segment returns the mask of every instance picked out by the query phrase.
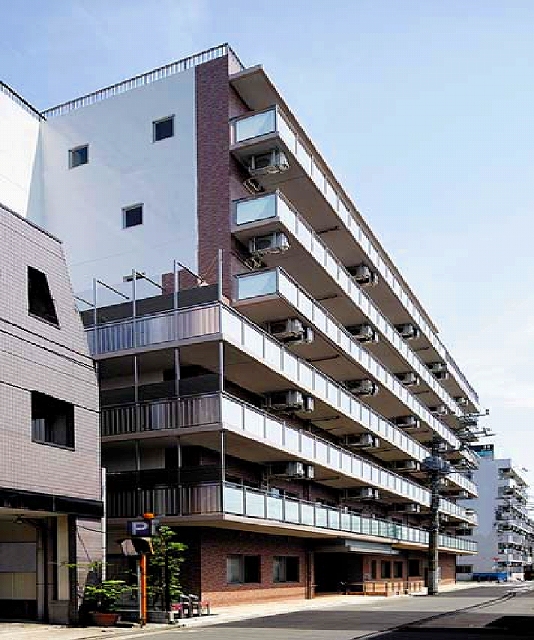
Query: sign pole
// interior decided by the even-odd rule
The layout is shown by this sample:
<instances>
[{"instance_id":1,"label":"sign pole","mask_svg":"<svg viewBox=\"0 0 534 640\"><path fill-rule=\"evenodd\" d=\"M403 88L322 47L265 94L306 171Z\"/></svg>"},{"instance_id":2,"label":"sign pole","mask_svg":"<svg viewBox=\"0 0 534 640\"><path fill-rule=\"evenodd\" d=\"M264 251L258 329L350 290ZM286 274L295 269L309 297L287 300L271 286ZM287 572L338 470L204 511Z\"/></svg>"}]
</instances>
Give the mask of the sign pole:
<instances>
[{"instance_id":1,"label":"sign pole","mask_svg":"<svg viewBox=\"0 0 534 640\"><path fill-rule=\"evenodd\" d=\"M140 623L141 627L145 626L147 621L147 557L146 553L142 553L140 557Z\"/></svg>"}]
</instances>

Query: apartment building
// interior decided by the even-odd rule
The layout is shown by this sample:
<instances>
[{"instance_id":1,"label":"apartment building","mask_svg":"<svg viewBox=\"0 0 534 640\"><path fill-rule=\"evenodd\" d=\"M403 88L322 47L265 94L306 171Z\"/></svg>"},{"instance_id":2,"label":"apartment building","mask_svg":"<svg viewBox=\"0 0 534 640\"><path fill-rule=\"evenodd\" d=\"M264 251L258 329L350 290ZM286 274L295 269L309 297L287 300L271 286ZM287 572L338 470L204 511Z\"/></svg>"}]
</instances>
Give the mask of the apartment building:
<instances>
[{"instance_id":1,"label":"apartment building","mask_svg":"<svg viewBox=\"0 0 534 640\"><path fill-rule=\"evenodd\" d=\"M26 215L60 236L65 244L75 289L79 293L90 350L97 363L100 386L102 454L107 473L108 557L120 564L118 541L125 535L126 522L149 510L176 529L189 549L183 577L185 586L216 603L297 597L341 590L387 594L420 589L425 579L430 493L422 462L434 453L448 459L452 470L442 482L440 551L441 581L454 581L456 556L476 553L474 540L456 534L477 523L476 512L457 501L477 496L477 486L466 474L479 460L469 447L475 436L458 417L480 411L478 396L440 339L436 327L261 66L245 68L227 44L47 110L27 138L35 161L18 169L19 198Z\"/></svg>"},{"instance_id":2,"label":"apartment building","mask_svg":"<svg viewBox=\"0 0 534 640\"><path fill-rule=\"evenodd\" d=\"M89 563L102 559L101 519L103 510L101 495L100 450L97 380L81 323L74 303L65 260L60 242L50 235L8 209L0 206L0 496L0 619L34 619L59 623L73 622L76 618L80 581L87 573Z\"/></svg>"},{"instance_id":3,"label":"apartment building","mask_svg":"<svg viewBox=\"0 0 534 640\"><path fill-rule=\"evenodd\" d=\"M531 568L534 542L534 523L527 507L529 486L524 473L510 459L496 458L493 445L478 445L473 448L480 458L479 467L472 472L473 479L479 488L479 496L471 502L478 513L479 519L478 527L471 532L472 538L478 545L478 554L474 557L458 559L457 576L459 580L469 580L480 573L506 573L509 579L525 579L525 570Z\"/></svg>"}]
</instances>

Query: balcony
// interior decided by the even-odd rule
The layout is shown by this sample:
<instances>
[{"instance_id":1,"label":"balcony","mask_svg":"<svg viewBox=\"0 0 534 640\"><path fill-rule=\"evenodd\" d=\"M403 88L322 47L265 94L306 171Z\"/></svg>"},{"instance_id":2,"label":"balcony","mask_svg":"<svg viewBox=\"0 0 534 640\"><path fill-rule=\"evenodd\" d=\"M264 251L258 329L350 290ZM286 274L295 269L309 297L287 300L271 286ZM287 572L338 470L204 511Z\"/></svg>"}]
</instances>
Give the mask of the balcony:
<instances>
[{"instance_id":1,"label":"balcony","mask_svg":"<svg viewBox=\"0 0 534 640\"><path fill-rule=\"evenodd\" d=\"M465 395L470 402L469 411L480 410L478 396L452 357L436 335L436 330L407 285L395 271L391 262L382 249L378 251L376 247L380 246L356 211L351 212L348 198L325 166L323 161L299 128L279 107L272 107L261 112L246 116L233 121L231 126L232 148L234 155L243 160L252 154L264 153L275 147L282 149L289 159L289 169L283 174L284 186L288 196L296 202L306 204L306 216L314 228L327 229L328 242L342 261L364 261L374 267L381 276L381 283L373 292L373 297L389 308L394 322L414 322L421 329L426 348L430 349L432 358L445 361L454 377L448 384L454 395ZM270 190L279 186L280 176L267 174L258 178L265 189Z\"/></svg>"},{"instance_id":2,"label":"balcony","mask_svg":"<svg viewBox=\"0 0 534 640\"><path fill-rule=\"evenodd\" d=\"M300 287L282 268L237 276L237 298L236 307L241 309L259 325L271 319L299 315L303 321L314 329L316 340L310 345L295 347L294 351L311 361L318 361L318 367L336 377L351 378L373 377L384 390L375 398L368 398L367 403L386 417L414 413L435 432L450 440L457 448L450 456L457 457L467 456L472 465L476 463L474 454L466 450L459 451L459 442L452 432L434 417L422 403L371 353L362 346L331 313L319 304ZM339 352L344 356L344 361L339 359ZM428 437L426 430L420 435Z\"/></svg>"},{"instance_id":3,"label":"balcony","mask_svg":"<svg viewBox=\"0 0 534 640\"><path fill-rule=\"evenodd\" d=\"M108 357L114 354L123 353L140 348L146 349L151 347L169 345L178 341L182 342L217 335L220 330L219 320L220 316L218 303L181 310L176 310L134 318L128 318L87 328L86 333L90 351L93 357L103 356Z\"/></svg>"},{"instance_id":4,"label":"balcony","mask_svg":"<svg viewBox=\"0 0 534 640\"><path fill-rule=\"evenodd\" d=\"M227 453L244 459L266 462L283 459L304 461L315 466L315 480L339 489L358 485L375 487L396 500L415 501L427 509L430 504L430 494L428 490L411 481L364 458L315 435L288 425L275 417L227 394L206 395L103 409L101 416L101 432L104 444L131 438L137 434L152 434L159 438L166 437L164 431L221 425L229 432L226 444ZM443 499L439 507L443 513L462 520L475 521L475 516L467 516L464 508ZM202 444L201 434L191 443Z\"/></svg>"},{"instance_id":5,"label":"balcony","mask_svg":"<svg viewBox=\"0 0 534 640\"><path fill-rule=\"evenodd\" d=\"M234 226L233 233L245 245L250 238L280 230L290 236L296 242L284 254L284 265L313 297L318 300L344 325L368 322L377 329L384 341L369 346L390 369L401 372L410 369L416 372L434 396L429 399L429 404L444 402L451 411L458 411L455 401L441 386L425 364L412 350L376 305L355 281L321 239L279 192L235 202ZM274 277L270 282L267 275L251 280L253 275L238 279L239 289L236 295L243 309L247 301L253 304L252 298L278 292L273 289L275 282ZM460 442L444 424L432 419L433 428L456 449L460 449ZM263 255L262 260L268 267L276 267L280 259L279 254ZM469 459L476 467L476 456L472 455ZM451 424L456 424L456 418L450 416Z\"/></svg>"},{"instance_id":6,"label":"balcony","mask_svg":"<svg viewBox=\"0 0 534 640\"><path fill-rule=\"evenodd\" d=\"M299 535L309 533L311 538L346 535L357 538L386 540L396 546L405 547L424 547L428 545L428 532L418 528L396 524L392 522L364 517L345 508L335 508L296 499L283 497L229 483L211 483L188 486L168 486L149 489L134 489L114 490L111 486L108 495L108 515L110 519L134 518L145 512L157 513L171 524L207 524L214 525L234 522L260 532L264 527L287 536L288 530L298 531ZM458 553L476 553L476 543L464 539L441 535L439 539L440 548Z\"/></svg>"}]
</instances>

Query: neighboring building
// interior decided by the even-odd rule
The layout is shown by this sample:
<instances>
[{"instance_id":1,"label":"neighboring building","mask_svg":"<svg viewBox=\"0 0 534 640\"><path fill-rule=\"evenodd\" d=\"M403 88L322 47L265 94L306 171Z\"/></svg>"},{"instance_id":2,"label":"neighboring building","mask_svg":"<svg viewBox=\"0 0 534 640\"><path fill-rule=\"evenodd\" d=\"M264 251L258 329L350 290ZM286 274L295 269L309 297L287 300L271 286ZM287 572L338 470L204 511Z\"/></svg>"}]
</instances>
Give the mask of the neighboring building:
<instances>
[{"instance_id":1,"label":"neighboring building","mask_svg":"<svg viewBox=\"0 0 534 640\"><path fill-rule=\"evenodd\" d=\"M532 565L532 552L534 544L534 522L531 518L527 509L528 493L529 486L521 470L514 466L511 459L495 459L493 444L473 447L480 457L479 468L472 472L473 479L479 488L479 496L470 503L478 511L479 521L477 528L471 531L472 539L478 543L478 554L470 558L458 558L457 575L458 579L469 580L473 578L473 574L505 572L510 579L524 579L525 569Z\"/></svg>"},{"instance_id":2,"label":"neighboring building","mask_svg":"<svg viewBox=\"0 0 534 640\"><path fill-rule=\"evenodd\" d=\"M79 580L87 573L89 563L102 560L101 516L102 512L97 379L73 296L61 244L55 238L4 207L0 207L0 432L1 446L0 469L0 619L36 619L59 623L71 622L76 619Z\"/></svg>"},{"instance_id":3,"label":"neighboring building","mask_svg":"<svg viewBox=\"0 0 534 640\"><path fill-rule=\"evenodd\" d=\"M464 474L478 462L466 442L472 437L457 416L479 410L479 398L439 338L434 324L261 67L244 68L226 44L44 112L38 128L28 126L27 144L35 143L35 163L19 169L15 194L27 215L64 239L76 290L94 292L81 295L96 307L84 314L91 350L97 361L101 390L103 461L108 470L109 556L120 563L118 541L124 535L126 521L152 510L177 529L189 548L183 584L215 603L308 596L339 589L344 582L359 591L388 593L419 589L425 575L430 495L420 462L439 449L455 468L443 486L440 566L443 582L455 581L455 555L474 553L476 544L455 534L458 528L476 524L476 514L456 500L477 495L476 485Z\"/></svg>"}]
</instances>

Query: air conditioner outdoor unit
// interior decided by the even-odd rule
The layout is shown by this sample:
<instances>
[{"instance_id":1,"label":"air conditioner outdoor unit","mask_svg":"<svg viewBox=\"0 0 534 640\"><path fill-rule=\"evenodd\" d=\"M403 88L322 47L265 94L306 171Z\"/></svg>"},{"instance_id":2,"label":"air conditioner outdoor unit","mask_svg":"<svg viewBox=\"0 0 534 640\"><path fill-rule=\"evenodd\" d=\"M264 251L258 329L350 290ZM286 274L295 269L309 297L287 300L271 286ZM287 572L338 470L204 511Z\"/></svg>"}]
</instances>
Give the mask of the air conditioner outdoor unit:
<instances>
[{"instance_id":1,"label":"air conditioner outdoor unit","mask_svg":"<svg viewBox=\"0 0 534 640\"><path fill-rule=\"evenodd\" d=\"M456 396L458 397L454 397L454 400L458 406L463 407L464 407L468 405L468 400L466 397L462 396Z\"/></svg>"},{"instance_id":2,"label":"air conditioner outdoor unit","mask_svg":"<svg viewBox=\"0 0 534 640\"><path fill-rule=\"evenodd\" d=\"M447 367L446 363L442 362L431 362L426 365L429 370L433 373L435 374L441 372L445 372L447 371Z\"/></svg>"},{"instance_id":3,"label":"air conditioner outdoor unit","mask_svg":"<svg viewBox=\"0 0 534 640\"><path fill-rule=\"evenodd\" d=\"M310 344L314 338L314 334L312 329L304 326L298 318L290 318L290 319L268 322L266 326L267 331L281 342L295 344Z\"/></svg>"},{"instance_id":4,"label":"air conditioner outdoor unit","mask_svg":"<svg viewBox=\"0 0 534 640\"><path fill-rule=\"evenodd\" d=\"M434 372L434 377L438 380L445 380L449 379L450 375L448 371L439 371L435 373Z\"/></svg>"},{"instance_id":5,"label":"air conditioner outdoor unit","mask_svg":"<svg viewBox=\"0 0 534 640\"><path fill-rule=\"evenodd\" d=\"M378 394L380 388L379 385L372 380L368 379L363 379L361 380L350 380L345 382L345 384L351 391L354 395L359 396L374 396Z\"/></svg>"},{"instance_id":6,"label":"air conditioner outdoor unit","mask_svg":"<svg viewBox=\"0 0 534 640\"><path fill-rule=\"evenodd\" d=\"M420 378L416 373L412 372L405 372L403 373L396 374L397 379L406 387L415 386L420 384Z\"/></svg>"},{"instance_id":7,"label":"air conditioner outdoor unit","mask_svg":"<svg viewBox=\"0 0 534 640\"><path fill-rule=\"evenodd\" d=\"M378 335L376 331L372 325L368 324L359 324L355 325L347 326L347 330L360 342L364 343L371 342L378 342Z\"/></svg>"},{"instance_id":8,"label":"air conditioner outdoor unit","mask_svg":"<svg viewBox=\"0 0 534 640\"><path fill-rule=\"evenodd\" d=\"M359 449L366 448L377 448L380 446L380 442L379 438L369 433L358 435L350 435L346 436L344 443L346 447Z\"/></svg>"},{"instance_id":9,"label":"air conditioner outdoor unit","mask_svg":"<svg viewBox=\"0 0 534 640\"><path fill-rule=\"evenodd\" d=\"M246 165L249 172L252 176L281 173L287 171L289 168L289 163L285 154L278 149L273 149L268 152L250 156L246 161Z\"/></svg>"},{"instance_id":10,"label":"air conditioner outdoor unit","mask_svg":"<svg viewBox=\"0 0 534 640\"><path fill-rule=\"evenodd\" d=\"M347 270L358 284L365 287L374 286L378 284L379 280L378 274L375 272L367 265L362 263L358 265L347 267Z\"/></svg>"},{"instance_id":11,"label":"air conditioner outdoor unit","mask_svg":"<svg viewBox=\"0 0 534 640\"><path fill-rule=\"evenodd\" d=\"M347 499L372 500L379 500L380 496L380 492L376 488L368 487L360 487L362 488L347 489L345 494Z\"/></svg>"},{"instance_id":12,"label":"air conditioner outdoor unit","mask_svg":"<svg viewBox=\"0 0 534 640\"><path fill-rule=\"evenodd\" d=\"M414 339L418 338L420 335L420 331L418 327L413 324L409 323L406 323L395 325L395 328L402 338L407 340Z\"/></svg>"},{"instance_id":13,"label":"air conditioner outdoor unit","mask_svg":"<svg viewBox=\"0 0 534 640\"><path fill-rule=\"evenodd\" d=\"M313 465L305 465L305 477L310 480L314 479L315 475L315 469Z\"/></svg>"},{"instance_id":14,"label":"air conditioner outdoor unit","mask_svg":"<svg viewBox=\"0 0 534 640\"><path fill-rule=\"evenodd\" d=\"M428 407L429 412L434 416L439 417L443 417L447 415L448 415L448 410L446 406L444 405L435 405L437 406L432 406Z\"/></svg>"},{"instance_id":15,"label":"air conditioner outdoor unit","mask_svg":"<svg viewBox=\"0 0 534 640\"><path fill-rule=\"evenodd\" d=\"M416 416L410 415L405 416L401 416L394 418L393 422L399 427L404 428L416 428L414 429L420 428L421 424L420 420Z\"/></svg>"},{"instance_id":16,"label":"air conditioner outdoor unit","mask_svg":"<svg viewBox=\"0 0 534 640\"><path fill-rule=\"evenodd\" d=\"M250 239L248 245L249 252L254 256L262 256L270 254L274 254L283 252L289 249L290 244L286 235L280 232L273 232L269 234L261 236L256 236Z\"/></svg>"},{"instance_id":17,"label":"air conditioner outdoor unit","mask_svg":"<svg viewBox=\"0 0 534 640\"><path fill-rule=\"evenodd\" d=\"M291 478L306 478L306 465L299 461L292 461L290 462L280 463L276 463L271 466L271 475L273 475Z\"/></svg>"},{"instance_id":18,"label":"air conditioner outdoor unit","mask_svg":"<svg viewBox=\"0 0 534 640\"><path fill-rule=\"evenodd\" d=\"M279 411L283 412L288 411L308 412L313 412L314 408L314 399L310 396L304 395L301 391L295 390L289 390L285 391L273 392L266 396L265 400L264 407L272 410L273 411Z\"/></svg>"},{"instance_id":19,"label":"air conditioner outdoor unit","mask_svg":"<svg viewBox=\"0 0 534 640\"><path fill-rule=\"evenodd\" d=\"M406 503L404 504L398 504L394 506L394 511L401 513L421 513L421 505L416 503Z\"/></svg>"},{"instance_id":20,"label":"air conditioner outdoor unit","mask_svg":"<svg viewBox=\"0 0 534 640\"><path fill-rule=\"evenodd\" d=\"M439 454L447 453L449 449L449 445L445 442L441 441L434 445L434 446L436 453L441 453Z\"/></svg>"},{"instance_id":21,"label":"air conditioner outdoor unit","mask_svg":"<svg viewBox=\"0 0 534 640\"><path fill-rule=\"evenodd\" d=\"M464 490L457 492L456 497L458 499L468 499L469 497L469 493L466 491Z\"/></svg>"},{"instance_id":22,"label":"air conditioner outdoor unit","mask_svg":"<svg viewBox=\"0 0 534 640\"><path fill-rule=\"evenodd\" d=\"M398 471L410 471L415 472L420 471L420 462L413 460L403 460L399 461L395 461L393 464L393 468Z\"/></svg>"}]
</instances>

